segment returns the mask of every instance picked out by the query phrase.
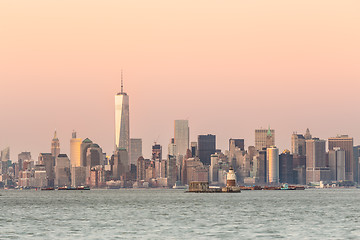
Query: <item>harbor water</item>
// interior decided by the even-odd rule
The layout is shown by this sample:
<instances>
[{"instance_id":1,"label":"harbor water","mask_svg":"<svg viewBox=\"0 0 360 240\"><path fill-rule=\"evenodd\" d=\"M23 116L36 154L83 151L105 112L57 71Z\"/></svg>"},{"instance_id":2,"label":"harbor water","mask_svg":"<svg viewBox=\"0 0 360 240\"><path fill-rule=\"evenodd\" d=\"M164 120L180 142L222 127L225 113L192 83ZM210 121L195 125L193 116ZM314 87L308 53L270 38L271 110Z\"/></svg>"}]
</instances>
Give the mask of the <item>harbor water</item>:
<instances>
[{"instance_id":1,"label":"harbor water","mask_svg":"<svg viewBox=\"0 0 360 240\"><path fill-rule=\"evenodd\" d=\"M309 189L302 191L244 191L240 193L186 193L182 190L134 189L114 190L68 191L0 190L0 239L252 239L256 238L269 239L277 238L292 239L360 239L360 189Z\"/></svg>"}]
</instances>

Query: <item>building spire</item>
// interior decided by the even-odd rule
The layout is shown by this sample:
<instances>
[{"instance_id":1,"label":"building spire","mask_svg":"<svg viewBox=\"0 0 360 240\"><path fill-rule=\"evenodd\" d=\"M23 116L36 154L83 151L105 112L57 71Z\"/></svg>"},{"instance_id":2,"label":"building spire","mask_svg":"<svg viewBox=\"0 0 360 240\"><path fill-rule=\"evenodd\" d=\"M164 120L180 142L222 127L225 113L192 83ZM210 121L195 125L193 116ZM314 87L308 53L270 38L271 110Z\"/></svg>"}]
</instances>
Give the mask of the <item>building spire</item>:
<instances>
[{"instance_id":1,"label":"building spire","mask_svg":"<svg viewBox=\"0 0 360 240\"><path fill-rule=\"evenodd\" d=\"M267 136L271 137L272 135L270 126L269 124L268 129Z\"/></svg>"},{"instance_id":2,"label":"building spire","mask_svg":"<svg viewBox=\"0 0 360 240\"><path fill-rule=\"evenodd\" d=\"M57 133L56 128L54 134L54 139L58 138L57 137Z\"/></svg>"},{"instance_id":3,"label":"building spire","mask_svg":"<svg viewBox=\"0 0 360 240\"><path fill-rule=\"evenodd\" d=\"M121 93L123 93L123 71L121 68Z\"/></svg>"}]
</instances>

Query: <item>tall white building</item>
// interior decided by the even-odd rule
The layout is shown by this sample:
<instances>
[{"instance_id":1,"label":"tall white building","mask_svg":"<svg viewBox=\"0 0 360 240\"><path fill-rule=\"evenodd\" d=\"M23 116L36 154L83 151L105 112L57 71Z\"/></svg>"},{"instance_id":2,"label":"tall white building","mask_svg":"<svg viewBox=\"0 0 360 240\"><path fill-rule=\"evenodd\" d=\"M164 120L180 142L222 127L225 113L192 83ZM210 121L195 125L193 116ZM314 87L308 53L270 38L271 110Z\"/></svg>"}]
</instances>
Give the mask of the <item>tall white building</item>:
<instances>
[{"instance_id":1,"label":"tall white building","mask_svg":"<svg viewBox=\"0 0 360 240\"><path fill-rule=\"evenodd\" d=\"M270 183L279 183L279 149L274 146L270 146L272 147L267 148L267 182Z\"/></svg>"},{"instance_id":2,"label":"tall white building","mask_svg":"<svg viewBox=\"0 0 360 240\"><path fill-rule=\"evenodd\" d=\"M124 92L123 91L123 83L121 79L121 92L115 95L115 101L115 150L120 149L125 149L129 154L130 142L130 138L129 117L129 96Z\"/></svg>"},{"instance_id":3,"label":"tall white building","mask_svg":"<svg viewBox=\"0 0 360 240\"><path fill-rule=\"evenodd\" d=\"M189 148L189 131L188 120L175 120L174 135L174 143L176 146L176 155L182 155L184 156Z\"/></svg>"}]
</instances>

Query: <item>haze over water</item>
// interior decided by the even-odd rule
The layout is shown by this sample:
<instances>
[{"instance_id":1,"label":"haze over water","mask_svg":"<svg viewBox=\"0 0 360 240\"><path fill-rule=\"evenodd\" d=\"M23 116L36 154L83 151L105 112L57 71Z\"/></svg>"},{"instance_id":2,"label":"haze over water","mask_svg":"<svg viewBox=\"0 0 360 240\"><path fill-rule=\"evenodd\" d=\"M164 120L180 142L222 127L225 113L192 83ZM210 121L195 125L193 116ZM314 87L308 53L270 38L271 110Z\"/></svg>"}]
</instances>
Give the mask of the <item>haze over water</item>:
<instances>
[{"instance_id":1,"label":"haze over water","mask_svg":"<svg viewBox=\"0 0 360 240\"><path fill-rule=\"evenodd\" d=\"M155 190L130 189L126 190L94 190L81 192L63 191L0 191L0 239L7 239L221 239L252 239L256 238L271 239L275 238L298 239L358 239L360 235L359 223L360 215L360 189L329 189L297 191L244 191L238 194L200 194L186 193L182 190Z\"/></svg>"}]
</instances>

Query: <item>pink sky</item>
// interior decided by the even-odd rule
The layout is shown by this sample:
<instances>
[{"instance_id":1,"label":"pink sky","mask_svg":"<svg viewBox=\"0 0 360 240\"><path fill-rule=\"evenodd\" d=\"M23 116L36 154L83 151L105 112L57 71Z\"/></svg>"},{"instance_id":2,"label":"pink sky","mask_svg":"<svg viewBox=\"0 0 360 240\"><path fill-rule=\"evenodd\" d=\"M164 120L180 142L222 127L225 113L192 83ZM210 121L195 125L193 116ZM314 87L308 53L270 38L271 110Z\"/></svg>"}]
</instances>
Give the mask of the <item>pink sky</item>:
<instances>
[{"instance_id":1,"label":"pink sky","mask_svg":"<svg viewBox=\"0 0 360 240\"><path fill-rule=\"evenodd\" d=\"M0 106L1 113L0 132L0 149L10 145L12 159L17 159L17 154L22 151L31 151L34 159L42 152L49 152L53 131L57 128L63 152L69 154L69 142L72 130L76 129L80 138L88 137L99 144L109 155L113 149L114 135L114 95L119 89L120 70L124 68L125 90L130 96L131 137L142 137L145 156L149 157L151 145L155 139L162 144L166 154L168 141L173 135L173 120L178 119L188 119L190 123L191 141L196 140L197 134L217 134L217 146L223 150L227 148L228 138L246 138L246 146L254 144L254 129L271 125L276 131L277 144L281 149L290 148L290 138L293 131L304 132L308 126L315 137L326 138L340 134L350 134L359 144L360 130L358 107L360 87L360 1L307 0L289 1L226 1L192 0L172 1L66 0L58 1L40 0L22 1L2 0L0 4L0 79L1 83Z\"/></svg>"}]
</instances>

